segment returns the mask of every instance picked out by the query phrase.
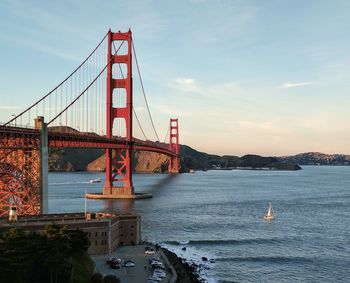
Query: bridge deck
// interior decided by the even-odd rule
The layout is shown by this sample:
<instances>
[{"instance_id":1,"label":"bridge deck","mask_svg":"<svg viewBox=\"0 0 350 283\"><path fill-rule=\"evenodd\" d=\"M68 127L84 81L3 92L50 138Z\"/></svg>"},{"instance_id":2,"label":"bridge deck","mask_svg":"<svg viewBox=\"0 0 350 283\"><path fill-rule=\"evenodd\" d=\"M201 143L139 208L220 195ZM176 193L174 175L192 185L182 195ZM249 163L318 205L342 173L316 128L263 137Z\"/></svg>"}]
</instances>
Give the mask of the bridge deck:
<instances>
[{"instance_id":1,"label":"bridge deck","mask_svg":"<svg viewBox=\"0 0 350 283\"><path fill-rule=\"evenodd\" d=\"M94 133L79 132L69 133L52 131L49 128L48 133L48 145L52 148L97 148L126 149L131 148L135 150L139 150L155 152L172 157L176 157L175 153L169 149L169 145L162 143L150 141L144 141L137 139L129 141L124 138L120 137L107 138L107 137L98 135ZM14 149L18 147L37 147L38 143L30 143L30 139L37 140L40 135L40 130L31 128L26 128L7 126L0 126L0 135L1 139L0 144L1 148L10 148ZM5 140L9 140L9 136L13 140L18 141L15 143L5 143Z\"/></svg>"}]
</instances>

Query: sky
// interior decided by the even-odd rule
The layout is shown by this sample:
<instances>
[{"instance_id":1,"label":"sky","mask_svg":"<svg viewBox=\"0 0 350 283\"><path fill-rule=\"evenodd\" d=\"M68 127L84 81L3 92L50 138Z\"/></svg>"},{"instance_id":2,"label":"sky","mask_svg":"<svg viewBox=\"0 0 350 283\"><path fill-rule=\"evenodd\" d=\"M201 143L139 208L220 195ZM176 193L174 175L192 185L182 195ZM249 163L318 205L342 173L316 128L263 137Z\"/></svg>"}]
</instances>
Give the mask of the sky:
<instances>
[{"instance_id":1,"label":"sky","mask_svg":"<svg viewBox=\"0 0 350 283\"><path fill-rule=\"evenodd\" d=\"M250 153L268 156L286 155L312 151L350 154L350 40L350 0L272 0L268 1L236 0L115 1L49 1L1 0L0 8L0 121L4 122L45 94L69 74L90 52L110 28L114 31L132 30L144 84L155 125L161 136L165 136L170 117L179 117L180 142L201 151L222 155L242 155Z\"/></svg>"}]
</instances>

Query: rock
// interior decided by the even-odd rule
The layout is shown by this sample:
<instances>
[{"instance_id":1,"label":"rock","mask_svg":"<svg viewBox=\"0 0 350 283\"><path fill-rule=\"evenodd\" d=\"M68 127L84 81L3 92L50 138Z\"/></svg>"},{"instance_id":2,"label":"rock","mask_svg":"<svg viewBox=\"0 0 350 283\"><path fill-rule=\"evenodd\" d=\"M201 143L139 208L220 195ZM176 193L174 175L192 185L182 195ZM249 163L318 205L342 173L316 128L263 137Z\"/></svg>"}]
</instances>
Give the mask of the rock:
<instances>
[{"instance_id":1,"label":"rock","mask_svg":"<svg viewBox=\"0 0 350 283\"><path fill-rule=\"evenodd\" d=\"M185 251L186 251L186 247L183 247L182 250Z\"/></svg>"},{"instance_id":2,"label":"rock","mask_svg":"<svg viewBox=\"0 0 350 283\"><path fill-rule=\"evenodd\" d=\"M206 257L202 257L202 261L208 261L208 258Z\"/></svg>"},{"instance_id":3,"label":"rock","mask_svg":"<svg viewBox=\"0 0 350 283\"><path fill-rule=\"evenodd\" d=\"M201 278L200 279L198 271L198 267L196 264L187 262L182 262L180 258L175 254L164 248L162 248L163 251L166 256L175 269L178 276L176 283L196 283L203 282Z\"/></svg>"}]
</instances>

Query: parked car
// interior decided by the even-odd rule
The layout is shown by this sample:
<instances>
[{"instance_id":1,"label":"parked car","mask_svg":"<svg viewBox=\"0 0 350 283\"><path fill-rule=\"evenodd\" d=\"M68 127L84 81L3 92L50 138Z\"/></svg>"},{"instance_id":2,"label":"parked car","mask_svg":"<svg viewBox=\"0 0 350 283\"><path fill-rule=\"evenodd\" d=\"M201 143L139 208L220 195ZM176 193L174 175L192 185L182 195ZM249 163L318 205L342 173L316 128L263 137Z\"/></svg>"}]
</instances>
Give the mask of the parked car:
<instances>
[{"instance_id":1,"label":"parked car","mask_svg":"<svg viewBox=\"0 0 350 283\"><path fill-rule=\"evenodd\" d=\"M152 267L163 266L163 263L162 262L152 261L150 264Z\"/></svg>"},{"instance_id":2,"label":"parked car","mask_svg":"<svg viewBox=\"0 0 350 283\"><path fill-rule=\"evenodd\" d=\"M108 258L106 262L107 264L108 265L112 263L121 263L121 259L119 258L113 257L109 257L111 258Z\"/></svg>"},{"instance_id":3,"label":"parked car","mask_svg":"<svg viewBox=\"0 0 350 283\"><path fill-rule=\"evenodd\" d=\"M161 263L161 260L157 258L153 257L149 259L149 264L152 264L152 262L157 262Z\"/></svg>"},{"instance_id":4,"label":"parked car","mask_svg":"<svg viewBox=\"0 0 350 283\"><path fill-rule=\"evenodd\" d=\"M155 254L155 253L154 249L149 249L145 251L145 254Z\"/></svg>"},{"instance_id":5,"label":"parked car","mask_svg":"<svg viewBox=\"0 0 350 283\"><path fill-rule=\"evenodd\" d=\"M162 280L163 279L156 276L151 275L153 276L149 277L149 281L150 280L157 282L161 282Z\"/></svg>"},{"instance_id":6,"label":"parked car","mask_svg":"<svg viewBox=\"0 0 350 283\"><path fill-rule=\"evenodd\" d=\"M106 264L109 265L115 258L116 257L111 257L107 259Z\"/></svg>"},{"instance_id":7,"label":"parked car","mask_svg":"<svg viewBox=\"0 0 350 283\"><path fill-rule=\"evenodd\" d=\"M155 276L161 278L165 278L166 277L166 273L163 271L155 271L153 272L153 276Z\"/></svg>"},{"instance_id":8,"label":"parked car","mask_svg":"<svg viewBox=\"0 0 350 283\"><path fill-rule=\"evenodd\" d=\"M115 263L113 262L109 264L109 268L112 269L120 269L120 267L119 263Z\"/></svg>"},{"instance_id":9,"label":"parked car","mask_svg":"<svg viewBox=\"0 0 350 283\"><path fill-rule=\"evenodd\" d=\"M163 269L159 268L155 268L153 271L153 272L157 272L166 274L166 271Z\"/></svg>"},{"instance_id":10,"label":"parked car","mask_svg":"<svg viewBox=\"0 0 350 283\"><path fill-rule=\"evenodd\" d=\"M133 261L129 260L128 260L124 262L124 266L127 267L134 267L135 265L135 263Z\"/></svg>"}]
</instances>

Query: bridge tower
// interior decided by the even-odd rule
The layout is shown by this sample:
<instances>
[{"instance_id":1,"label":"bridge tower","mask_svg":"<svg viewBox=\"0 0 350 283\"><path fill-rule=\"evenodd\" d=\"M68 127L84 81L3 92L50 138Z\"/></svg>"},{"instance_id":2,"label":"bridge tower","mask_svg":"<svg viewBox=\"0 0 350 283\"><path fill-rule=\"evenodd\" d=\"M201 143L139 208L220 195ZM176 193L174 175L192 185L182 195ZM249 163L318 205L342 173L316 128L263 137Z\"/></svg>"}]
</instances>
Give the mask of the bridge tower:
<instances>
[{"instance_id":1,"label":"bridge tower","mask_svg":"<svg viewBox=\"0 0 350 283\"><path fill-rule=\"evenodd\" d=\"M103 193L103 195L134 195L134 189L132 179L132 109L133 103L132 80L132 34L130 30L124 33L120 32L114 33L109 30L108 35L107 73L106 100L106 131L107 138L113 138L113 123L115 118L121 118L125 120L126 136L126 145L124 149L118 149L113 154L112 149L106 149L106 178ZM114 94L114 89L119 89L125 89L126 97L126 105L123 107L117 106L113 106L113 95L117 95L117 93ZM126 77L119 79L113 79L113 64L125 64L127 71ZM127 54L120 55L116 53L112 55L112 46L114 41L124 41L127 45ZM115 187L114 181L117 183Z\"/></svg>"},{"instance_id":2,"label":"bridge tower","mask_svg":"<svg viewBox=\"0 0 350 283\"><path fill-rule=\"evenodd\" d=\"M171 117L170 122L170 150L176 153L176 157L171 157L170 159L169 166L169 170L168 168L169 173L179 173L179 138L178 119L172 119Z\"/></svg>"}]
</instances>

